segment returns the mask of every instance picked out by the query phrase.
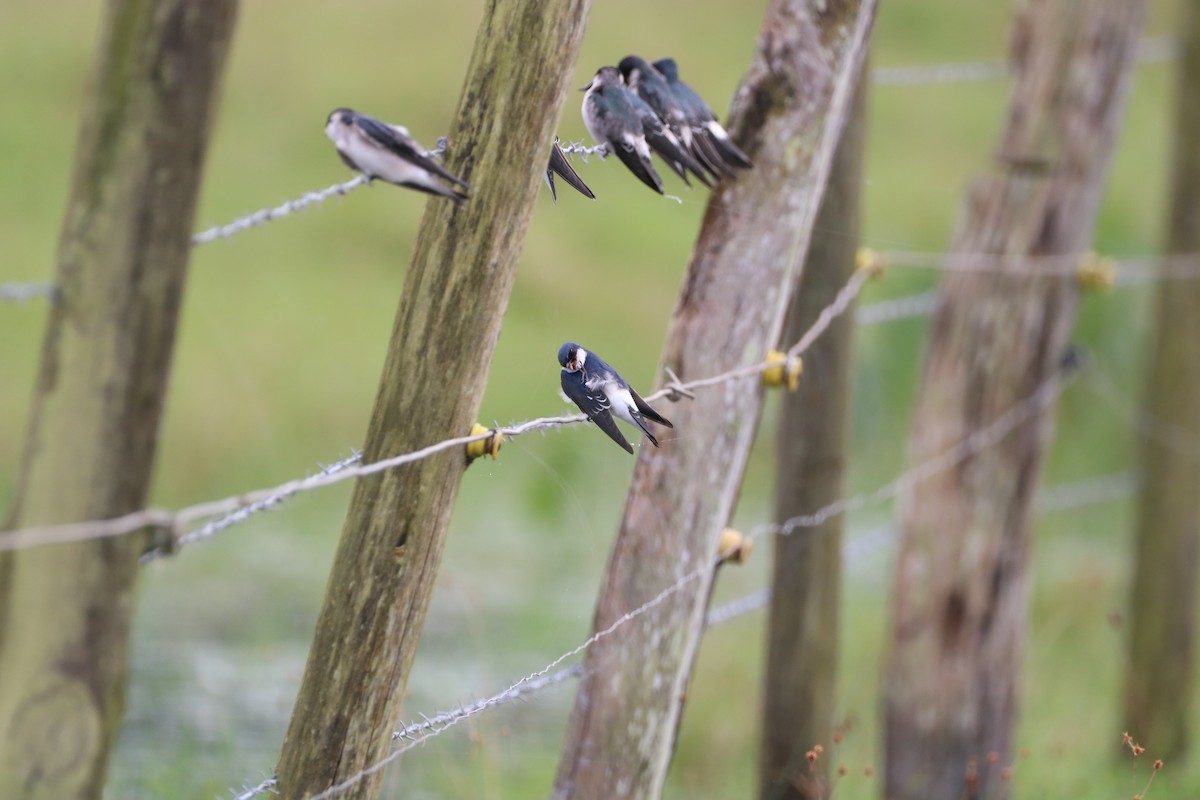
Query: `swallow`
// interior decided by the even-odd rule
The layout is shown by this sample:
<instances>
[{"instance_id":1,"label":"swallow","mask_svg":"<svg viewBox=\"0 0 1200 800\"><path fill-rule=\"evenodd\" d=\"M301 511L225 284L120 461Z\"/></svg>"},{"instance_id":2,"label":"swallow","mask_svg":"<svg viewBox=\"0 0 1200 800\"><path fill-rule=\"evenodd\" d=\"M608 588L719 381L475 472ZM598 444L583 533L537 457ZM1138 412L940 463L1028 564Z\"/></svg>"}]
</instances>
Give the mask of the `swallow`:
<instances>
[{"instance_id":1,"label":"swallow","mask_svg":"<svg viewBox=\"0 0 1200 800\"><path fill-rule=\"evenodd\" d=\"M569 185L589 199L595 199L595 195L574 170L559 144L559 140L556 136L553 142L545 176L545 180L552 193L552 199L556 202L556 192L554 180L555 174L559 175Z\"/></svg>"},{"instance_id":2,"label":"swallow","mask_svg":"<svg viewBox=\"0 0 1200 800\"><path fill-rule=\"evenodd\" d=\"M619 158L634 175L659 194L663 194L662 181L651 165L651 152L645 137L642 123L617 70L612 67L601 67L589 84L581 89L586 92L581 109L584 123L594 140Z\"/></svg>"},{"instance_id":3,"label":"swallow","mask_svg":"<svg viewBox=\"0 0 1200 800\"><path fill-rule=\"evenodd\" d=\"M328 116L325 131L328 138L333 141L342 160L348 167L361 173L372 181L377 178L391 183L453 200L458 203L468 198L469 185L446 169L434 159L427 155L423 147L412 138L404 127L388 124L346 108L337 108Z\"/></svg>"},{"instance_id":4,"label":"swallow","mask_svg":"<svg viewBox=\"0 0 1200 800\"><path fill-rule=\"evenodd\" d=\"M664 160L673 171L690 187L686 170L691 170L706 187L714 188L705 168L690 154L672 130L662 120L649 104L633 92L627 90L627 96L642 122L643 134L651 150Z\"/></svg>"},{"instance_id":5,"label":"swallow","mask_svg":"<svg viewBox=\"0 0 1200 800\"><path fill-rule=\"evenodd\" d=\"M560 376L563 391L604 433L632 455L633 449L616 424L614 416L640 429L656 448L660 445L645 423L647 419L673 429L673 424L656 411L611 367L596 355L573 342L561 345L558 354L558 360L563 369Z\"/></svg>"},{"instance_id":6,"label":"swallow","mask_svg":"<svg viewBox=\"0 0 1200 800\"><path fill-rule=\"evenodd\" d=\"M621 60L618 67L626 86L654 111L693 157L718 181L723 175L732 175L734 171L723 163L720 157L700 146L699 138L687 119L687 115L664 77L643 59L637 56L630 55Z\"/></svg>"},{"instance_id":7,"label":"swallow","mask_svg":"<svg viewBox=\"0 0 1200 800\"><path fill-rule=\"evenodd\" d=\"M683 110L688 123L693 129L702 133L711 143L724 161L729 164L744 169L750 169L752 164L747 156L733 142L728 133L717 121L715 114L703 99L690 87L679 79L678 68L674 58L664 58L654 62L653 66L662 74Z\"/></svg>"}]
</instances>

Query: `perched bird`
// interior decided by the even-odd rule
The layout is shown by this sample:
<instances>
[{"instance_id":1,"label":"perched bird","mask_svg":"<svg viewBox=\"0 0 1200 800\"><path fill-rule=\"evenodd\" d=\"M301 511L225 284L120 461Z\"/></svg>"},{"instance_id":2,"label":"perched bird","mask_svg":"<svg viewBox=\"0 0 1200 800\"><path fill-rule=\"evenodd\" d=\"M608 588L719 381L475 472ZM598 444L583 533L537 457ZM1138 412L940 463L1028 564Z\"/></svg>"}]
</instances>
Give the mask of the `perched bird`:
<instances>
[{"instance_id":1,"label":"perched bird","mask_svg":"<svg viewBox=\"0 0 1200 800\"><path fill-rule=\"evenodd\" d=\"M362 173L370 180L379 179L460 202L468 198L469 185L446 169L434 159L412 138L404 127L388 124L346 108L339 108L330 113L325 129L327 137L333 141L342 160L349 167ZM437 178L454 185L448 186Z\"/></svg>"},{"instance_id":2,"label":"perched bird","mask_svg":"<svg viewBox=\"0 0 1200 800\"><path fill-rule=\"evenodd\" d=\"M702 98L686 84L679 79L678 68L674 58L665 58L655 61L653 66L662 74L683 110L688 123L694 130L701 131L711 138L711 142L725 162L739 168L748 169L752 167L750 160L733 142L726 131L717 121L716 116Z\"/></svg>"},{"instance_id":3,"label":"perched bird","mask_svg":"<svg viewBox=\"0 0 1200 800\"><path fill-rule=\"evenodd\" d=\"M572 187L589 199L595 199L595 195L574 170L559 144L559 140L556 136L552 144L551 151L545 175L545 180L552 193L552 197L556 202L556 193L554 177L557 174Z\"/></svg>"},{"instance_id":4,"label":"perched bird","mask_svg":"<svg viewBox=\"0 0 1200 800\"><path fill-rule=\"evenodd\" d=\"M643 133L647 143L653 152L660 156L684 182L690 186L686 170L691 170L707 187L714 187L707 171L687 150L675 134L649 105L635 93L627 91L627 96L642 123Z\"/></svg>"},{"instance_id":5,"label":"perched bird","mask_svg":"<svg viewBox=\"0 0 1200 800\"><path fill-rule=\"evenodd\" d=\"M645 137L642 123L617 70L612 67L602 67L587 86L583 87L585 94L581 109L584 122L594 140L616 155L634 175L659 194L663 194L662 181L651 165L650 149Z\"/></svg>"},{"instance_id":6,"label":"perched bird","mask_svg":"<svg viewBox=\"0 0 1200 800\"><path fill-rule=\"evenodd\" d=\"M722 175L733 175L733 170L725 164L713 148L707 148L689 123L683 107L676 97L665 77L643 59L637 56L631 55L622 59L618 68L626 85L654 111L675 135L689 153L705 167L714 178L719 180Z\"/></svg>"},{"instance_id":7,"label":"perched bird","mask_svg":"<svg viewBox=\"0 0 1200 800\"><path fill-rule=\"evenodd\" d=\"M617 372L599 357L573 342L568 342L559 347L558 358L561 367L561 384L564 392L601 430L632 455L633 449L614 422L614 416L638 427L656 447L660 445L645 423L647 419L673 429L672 424L641 398Z\"/></svg>"}]
</instances>

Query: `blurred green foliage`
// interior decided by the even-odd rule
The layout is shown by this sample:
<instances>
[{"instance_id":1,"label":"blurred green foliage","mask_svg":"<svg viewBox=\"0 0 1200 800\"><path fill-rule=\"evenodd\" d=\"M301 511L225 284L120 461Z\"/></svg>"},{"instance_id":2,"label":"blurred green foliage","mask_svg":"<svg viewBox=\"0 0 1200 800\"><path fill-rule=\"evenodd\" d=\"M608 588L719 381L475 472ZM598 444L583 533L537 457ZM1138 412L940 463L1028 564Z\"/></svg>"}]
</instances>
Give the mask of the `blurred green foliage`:
<instances>
[{"instance_id":1,"label":"blurred green foliage","mask_svg":"<svg viewBox=\"0 0 1200 800\"><path fill-rule=\"evenodd\" d=\"M380 185L196 251L184 308L152 502L174 506L286 481L346 454L360 443L425 196ZM138 613L129 714L112 772L110 797L210 797L273 768L349 491L343 486L309 496L146 570ZM633 460L592 429L582 428L510 441L498 462L480 461L468 472L410 689L412 717L497 691L583 640ZM481 12L479 2L333 4L301 1L243 3L195 227L204 228L350 177L321 131L328 110L343 104L404 125L429 146L448 126ZM655 197L616 164L592 161L578 168L600 199L591 203L565 189L556 205L540 196L484 400L482 420L504 422L563 411L554 356L560 342L573 338L601 353L638 386L650 388L665 327L706 197L666 178L682 205ZM1118 711L1129 501L1040 518L1031 638L1015 782L1020 797L1116 798L1140 791L1148 768L1113 759L1120 740ZM31 0L0 4L0 80L8 111L0 122L0 282L50 278L86 75L102 5L93 1L53 10ZM1008 92L997 83L879 88L871 93L863 239L878 249L945 249L967 181L987 168ZM459 727L404 759L390 781L396 796L493 798L546 795L572 691L565 686ZM702 649L667 795L671 797L745 797L754 784L762 619L759 614L711 632ZM595 5L575 83L628 53L677 57L685 78L723 112L751 54L764 3L604 1ZM1160 64L1141 66L1096 231L1096 249L1117 255L1152 253L1161 238L1172 70ZM925 325L919 319L860 330L851 471L852 490L874 489L901 470ZM850 771L835 790L839 798L874 797L882 767L875 717L890 577L886 555L852 563L847 581L841 707L858 722L831 758ZM884 3L876 28L875 67L1004 57L1009 3L906 0ZM0 307L0 512L11 501L46 314L43 301ZM1133 433L1080 385L1064 396L1047 483L1078 479L1130 466ZM1077 337L1132 398L1140 382L1149 289L1086 298ZM744 527L768 515L774 403L769 403L737 516ZM716 603L762 586L769 547L761 547L750 566L722 572ZM895 270L865 292L867 302L933 287L933 273ZM1193 796L1200 792L1200 770L1168 763L1151 796ZM1154 2L1150 34L1171 33L1175 3ZM573 92L559 127L564 140L584 138ZM881 508L849 519L851 535L887 519Z\"/></svg>"}]
</instances>

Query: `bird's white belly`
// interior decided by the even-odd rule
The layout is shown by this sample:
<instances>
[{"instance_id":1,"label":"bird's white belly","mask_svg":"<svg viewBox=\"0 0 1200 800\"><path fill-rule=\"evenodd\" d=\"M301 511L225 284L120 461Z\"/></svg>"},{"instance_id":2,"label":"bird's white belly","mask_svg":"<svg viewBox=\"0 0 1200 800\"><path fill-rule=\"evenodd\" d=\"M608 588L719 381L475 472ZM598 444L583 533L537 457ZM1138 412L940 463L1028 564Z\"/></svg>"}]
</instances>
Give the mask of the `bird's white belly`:
<instances>
[{"instance_id":1,"label":"bird's white belly","mask_svg":"<svg viewBox=\"0 0 1200 800\"><path fill-rule=\"evenodd\" d=\"M588 103L588 97L585 96L582 115L585 126L593 139L596 143L601 145L608 144L608 139L601 129L600 126L594 118Z\"/></svg>"},{"instance_id":2,"label":"bird's white belly","mask_svg":"<svg viewBox=\"0 0 1200 800\"><path fill-rule=\"evenodd\" d=\"M424 170L387 151L353 140L343 149L347 156L365 173L369 176L399 184L428 183L428 175Z\"/></svg>"},{"instance_id":3,"label":"bird's white belly","mask_svg":"<svg viewBox=\"0 0 1200 800\"><path fill-rule=\"evenodd\" d=\"M602 388L609 401L611 410L614 415L632 425L636 425L630 410L636 408L632 395L628 389L615 382L609 382Z\"/></svg>"}]
</instances>

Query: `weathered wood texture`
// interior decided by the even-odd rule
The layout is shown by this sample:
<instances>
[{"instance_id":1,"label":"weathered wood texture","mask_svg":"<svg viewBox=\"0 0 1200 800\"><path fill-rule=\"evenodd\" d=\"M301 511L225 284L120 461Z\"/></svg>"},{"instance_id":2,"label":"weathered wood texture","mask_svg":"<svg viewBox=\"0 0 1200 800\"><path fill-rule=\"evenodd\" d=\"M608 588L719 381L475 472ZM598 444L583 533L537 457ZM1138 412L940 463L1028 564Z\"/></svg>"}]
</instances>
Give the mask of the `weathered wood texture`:
<instances>
[{"instance_id":1,"label":"weathered wood texture","mask_svg":"<svg viewBox=\"0 0 1200 800\"><path fill-rule=\"evenodd\" d=\"M21 475L8 525L13 528L118 516L142 507L146 500L189 253L194 209L208 137L210 112L235 20L234 0L114 0L106 8L96 59L84 95L83 119L59 249L54 299L47 328ZM0 798L99 798L108 758L123 711L135 577L144 536L123 537L0 554Z\"/></svg>"},{"instance_id":2,"label":"weathered wood texture","mask_svg":"<svg viewBox=\"0 0 1200 800\"><path fill-rule=\"evenodd\" d=\"M901 500L902 539L894 586L892 647L886 670L886 796L897 800L1008 795L999 771L1009 762L1027 618L1030 505L1053 424L1049 413L955 468L918 483ZM1089 246L1094 218L1126 95L1146 3L1135 0L1038 0L1019 8L1013 37L1014 91L997 155L997 174L980 180L970 191L954 252L1007 256L1016 267L1030 268L1020 257L1078 253ZM932 329L909 451L914 464L943 451L992 420L1059 370L1077 308L1077 285L1060 271L1058 275L951 273L944 278ZM997 766L988 765L988 753L999 755Z\"/></svg>"},{"instance_id":3,"label":"weathered wood texture","mask_svg":"<svg viewBox=\"0 0 1200 800\"><path fill-rule=\"evenodd\" d=\"M836 515L820 525L774 538L772 597L769 615L760 763L760 797L816 800L830 796L825 758L810 767L805 752L820 742L830 753L835 702L841 580L842 515ZM854 314L849 312L839 317L805 355L803 377L796 392L784 396L779 424L775 513L777 523L813 512L844 496L847 427L853 366ZM865 123L865 82L860 80L850 117L841 138L814 231L812 244L785 327L783 349L798 340L839 292L855 269Z\"/></svg>"},{"instance_id":4,"label":"weathered wood texture","mask_svg":"<svg viewBox=\"0 0 1200 800\"><path fill-rule=\"evenodd\" d=\"M471 199L459 206L431 198L420 227L390 343L363 454L366 463L468 432L476 418L531 212L543 175L553 130L577 58L590 0L551 0L541 3L499 0L486 6L450 137L448 167L472 184ZM283 798L306 797L344 780L383 757L388 751L426 612L466 457L465 451L453 451L357 481L335 558L303 680L278 767L279 791ZM341 797L375 797L383 771L362 780Z\"/></svg>"},{"instance_id":5,"label":"weathered wood texture","mask_svg":"<svg viewBox=\"0 0 1200 800\"><path fill-rule=\"evenodd\" d=\"M1137 522L1124 705L1125 728L1157 757L1173 758L1188 752L1188 722L1195 684L1194 663L1197 566L1200 548L1200 458L1180 442L1200 440L1200 281L1166 281L1159 283L1155 326L1143 407L1158 420L1180 432L1173 441L1147 437L1142 440L1140 457L1144 482ZM1200 252L1200 4L1193 0L1182 5L1184 48L1177 75L1174 154L1166 250L1169 255Z\"/></svg>"},{"instance_id":6,"label":"weathered wood texture","mask_svg":"<svg viewBox=\"0 0 1200 800\"><path fill-rule=\"evenodd\" d=\"M812 237L812 229L867 46L876 4L873 0L843 0L818 6L805 0L775 0L769 5L749 72L734 99L730 129L756 167L713 193L689 264L665 344L663 363L685 378L704 376L760 361L780 338L785 315ZM593 628L600 630L715 558L718 536L730 518L763 399L757 376L698 392L697 399L669 409L675 429L658 451L648 447L640 452L619 532L598 602ZM595 798L658 797L665 779L712 581L711 571L589 649L556 780L555 797Z\"/></svg>"}]
</instances>

